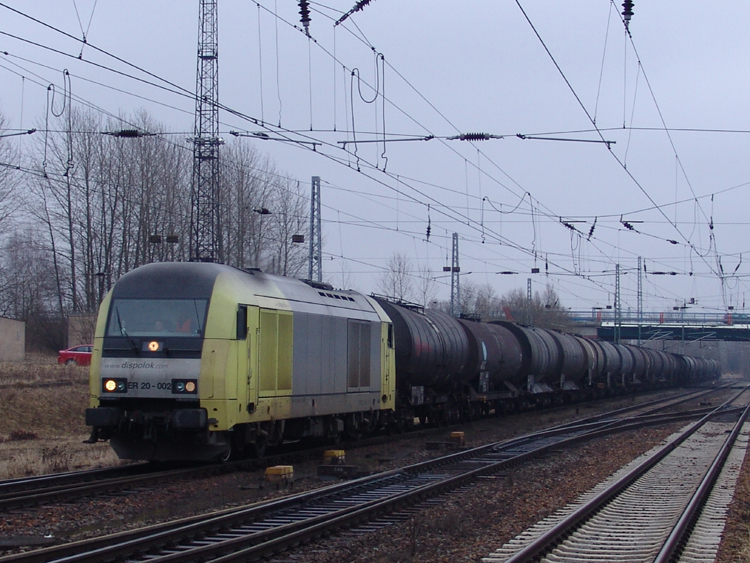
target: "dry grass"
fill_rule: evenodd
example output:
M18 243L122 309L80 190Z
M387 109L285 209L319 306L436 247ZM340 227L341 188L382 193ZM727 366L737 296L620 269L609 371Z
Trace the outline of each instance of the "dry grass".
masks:
M38 440L19 442L7 442L0 444L0 479L4 479L28 476L71 471L117 465L119 461L109 445L101 443L95 445L81 443L85 436L74 438L65 438L54 440Z
M84 412L88 404L88 368L58 365L54 357L36 357L21 363L10 363L0 364L0 410L3 414L3 424L0 430L0 479L113 465L119 462L107 444L90 445L81 443L88 436L89 430L84 423Z

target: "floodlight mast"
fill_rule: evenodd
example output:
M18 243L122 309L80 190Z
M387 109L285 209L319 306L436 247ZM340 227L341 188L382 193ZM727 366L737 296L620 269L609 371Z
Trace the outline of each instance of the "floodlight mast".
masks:
M223 247L218 208L220 179L219 168L219 146L224 142L219 138L218 57L218 0L200 0L199 36L197 58L196 99L195 121L193 143L193 167L191 191L190 244L190 261L223 262Z

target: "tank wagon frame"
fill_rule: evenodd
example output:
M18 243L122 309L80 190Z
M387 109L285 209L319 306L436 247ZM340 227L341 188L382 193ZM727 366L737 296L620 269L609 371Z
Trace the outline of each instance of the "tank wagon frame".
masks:
M266 448L286 440L355 438L381 428L402 429L419 422L439 424L598 394L626 392L647 387L681 384L719 376L720 369L716 361L677 355L504 322L484 323L451 317L440 312L293 279L211 263L156 263L137 268L119 279L100 307L90 374L90 407L86 411L86 424L93 427L90 441L108 440L121 458L157 460L203 460L262 454Z

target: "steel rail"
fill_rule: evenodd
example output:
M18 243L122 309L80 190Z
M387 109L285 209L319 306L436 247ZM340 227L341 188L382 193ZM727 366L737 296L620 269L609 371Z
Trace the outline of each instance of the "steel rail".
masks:
M154 555L153 550L169 549L189 537L204 536L255 521L263 515L297 506L310 506L314 500L339 495L348 489L361 489L368 484L395 478L403 479L445 466L451 458L454 463L460 462L473 452L475 457L522 447L530 441L529 437L483 446L399 470L321 489L216 516L202 521L199 516L182 526L161 527L159 532L143 537L134 532L127 536L101 538L93 550L82 542L75 546L59 546L15 557L0 559L1 562L62 561L68 562L109 561L125 557L135 552L151 551L150 561L186 561L193 556L206 559L214 556L225 557L229 551L242 553L244 558L252 552L265 553L336 528L361 521L404 504L414 503L447 490L452 490L481 476L488 475L562 445L600 435L683 418L689 415L663 415L660 419L622 421L620 428L614 428L610 422L602 423L598 429L591 428L591 424L582 425L579 434L550 442L551 432L539 432L538 440L547 442L539 448L527 450L502 460L400 493L353 506L310 519L310 518L265 531L232 539L218 544L191 549L190 555L180 547L173 553L161 556ZM563 433L558 430L553 434L559 436ZM85 546L89 552L80 553Z
M750 404L744 410L739 420L726 440L707 473L698 487L680 518L674 527L654 561L654 563L669 563L683 546L689 529L698 517L720 474L743 426L750 413Z
M528 563L543 555L555 544L626 489L670 454L701 427L715 416L726 414L725 407L736 399L736 397L727 401L703 417L653 456L645 460L632 470L624 475L594 497L571 513L505 561L505 563Z
M0 559L2 561L46 562L55 559L83 561L87 559L67 559L78 555L83 549L94 550L101 556L112 553L112 546L117 545L129 550L147 535L153 536L149 544L158 546L176 542L175 537L201 533L200 528L207 525L213 529L226 529L239 521L257 518L264 512L279 511L295 505L307 504L326 495L334 495L357 486L362 487L375 481L402 475L413 475L443 467L451 463L459 463L468 458L526 447L531 441L548 439L575 431L579 434L503 460L488 469L480 468L473 472L466 473L468 480L481 475L482 471L495 472L510 465L520 463L527 458L539 455L553 447L614 432L701 416L704 411L674 415L649 415L614 421L608 421L553 428L502 442L493 443L399 469L324 488L279 500L260 503L248 508L230 509L211 515L206 525L206 515L197 516L144 529L130 531L25 553ZM142 545L140 549L148 549Z
M137 463L128 465L79 471L72 471L9 479L0 481L0 499L6 498L26 492L57 486L83 483L89 481L147 471L150 464L146 463Z

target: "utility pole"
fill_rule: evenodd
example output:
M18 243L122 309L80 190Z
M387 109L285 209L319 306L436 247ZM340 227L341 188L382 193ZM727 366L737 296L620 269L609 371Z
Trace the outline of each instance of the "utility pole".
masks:
M453 233L452 244L451 288L451 293L450 310L452 316L457 318L461 315L460 304L460 273L459 260L458 237L458 233Z
M620 265L616 263L615 302L614 300L615 311L614 341L614 342L619 343L620 341L622 320L620 296Z
M219 138L218 83L218 0L200 0L199 34L197 56L196 101L193 147L193 167L191 192L190 243L190 259L194 261L215 262L223 262L223 247L219 214L219 147L223 141Z
M308 279L312 281L322 282L322 250L321 227L321 218L320 177L313 175L311 186L310 234L309 239L309 258Z

